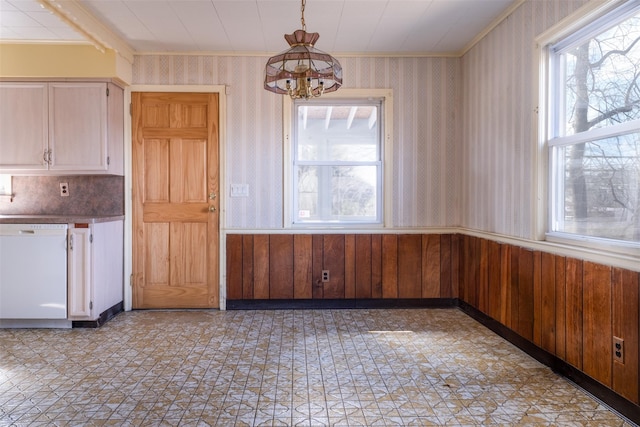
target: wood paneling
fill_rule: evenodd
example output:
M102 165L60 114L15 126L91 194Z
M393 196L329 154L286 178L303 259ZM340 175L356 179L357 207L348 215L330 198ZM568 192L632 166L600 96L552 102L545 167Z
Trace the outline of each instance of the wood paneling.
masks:
M234 234L226 236L226 289L227 299L243 299L243 291L242 287L244 270L243 269L243 235L237 235Z
M479 308L478 293L478 287L480 272L480 239L472 236L465 236L462 241L461 256L461 278L460 297L474 307Z
M502 309L501 288L501 252L500 244L496 242L490 241L487 248L488 252L487 256L488 264L487 278L488 280L488 315L495 319L500 319Z
M612 272L612 297L613 301L612 326L612 332L613 336L624 339L624 360L620 362L614 359L612 370L612 387L617 393L636 403L640 403L639 398L640 379L639 372L639 320L639 310L640 304L639 281L640 273L613 267Z
M461 278L461 248L462 236L457 234L451 237L451 281L452 297L458 298L460 294Z
M580 260L527 249L506 244L482 243L478 246L478 238L471 236L461 236L460 267L460 298L481 311L481 306L485 269L488 273L489 295L489 315L548 352L564 360L636 404L640 396L639 314L640 306L639 273ZM615 361L613 355L613 336L624 339L624 361ZM499 284L494 287L495 279Z
M582 370L583 340L583 261L572 258L566 258L565 292L566 296L565 302L566 310L565 314L566 324L566 361L576 367Z
M463 240L457 235L385 234L311 234L270 235L264 234L246 235L228 234L227 239L228 299L328 299L451 298L457 296L460 282L460 257ZM323 270L329 270L330 278L328 282L321 282ZM471 292L475 276L469 273L468 281ZM479 249L480 239L472 241ZM469 254L469 260L473 260L474 254Z
M509 266L510 277L508 278L509 282L509 293L510 301L508 302L510 307L510 318L507 319L508 323L508 326L514 330L518 330L519 308L519 255L520 251L518 247L512 247L510 253Z
M497 319L504 325L511 328L511 288L510 284L511 280L511 245L502 245L500 252L500 292L501 298L500 309L500 318Z
M440 297L445 298L452 298L454 294L453 291L453 281L452 272L453 268L452 261L452 235L440 235Z
M372 298L372 254L371 235L355 235L355 261L356 266L355 270L356 298Z
M255 299L266 299L270 298L269 286L270 284L270 277L269 270L270 266L269 261L270 257L269 246L269 235L255 235L253 243L254 250L253 254L254 284L254 290L253 294Z
M322 279L323 261L323 257L324 235L313 235L312 240L312 296L316 299L322 299L324 296Z
M398 244L397 235L382 235L382 298L397 298L399 294L398 291Z
M356 236L352 234L345 236L345 298L357 298L356 279Z
M540 322L540 346L551 353L555 353L556 349L556 258L553 254L542 253L540 261Z
M371 285L372 287L371 294L373 298L383 298L382 287L382 235L371 235Z
M600 382L610 387L612 376L612 327L611 304L612 300L611 291L611 267L584 261L583 266L583 368L584 372Z
M521 248L518 248L518 321L516 330L520 335L533 342L534 304L533 267L533 251Z
M345 297L345 266L344 262L345 254L345 236L337 234L324 235L324 237L322 269L330 271L330 281L322 283L323 287L323 295L325 299L340 299Z
M566 303L566 258L561 256L555 256L555 285L556 329L556 355L561 359L566 360L566 312L567 308Z
M398 235L398 268L399 298L421 298L422 294L422 240L421 235Z
M254 251L254 239L252 235L243 235L242 239L242 297L245 299L253 299L254 295L254 261L253 257Z
M477 307L482 313L489 314L489 258L488 260L489 252L489 241L485 239L479 239L479 260L478 283L478 305Z
M269 236L269 297L272 299L291 299L294 297L293 286L293 235L286 235L275 234Z
M541 253L538 251L533 251L533 272L532 270L533 277L533 342L540 347L542 338L542 300L541 267Z
M313 264L312 257L312 235L293 235L294 241L294 285L294 298L299 299L308 299L312 298L312 268Z
M423 298L437 298L441 296L440 289L441 269L440 260L441 248L439 235L424 235L422 238L422 289L421 293Z

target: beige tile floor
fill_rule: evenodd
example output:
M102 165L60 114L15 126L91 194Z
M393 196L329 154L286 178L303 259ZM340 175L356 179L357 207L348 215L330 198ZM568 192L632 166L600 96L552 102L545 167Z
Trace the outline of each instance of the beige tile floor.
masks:
M240 425L299 426L525 425L610 426L631 425L589 396L456 309L403 310L163 311L138 311L123 313L99 329L45 330L0 329L0 425L147 426L236 426Z

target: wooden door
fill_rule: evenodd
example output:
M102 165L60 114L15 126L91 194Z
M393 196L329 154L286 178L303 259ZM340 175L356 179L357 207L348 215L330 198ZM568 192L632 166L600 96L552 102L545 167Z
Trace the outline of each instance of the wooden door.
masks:
M219 268L218 161L219 116L217 94L199 93L132 93L132 115L133 229L133 308L219 308Z

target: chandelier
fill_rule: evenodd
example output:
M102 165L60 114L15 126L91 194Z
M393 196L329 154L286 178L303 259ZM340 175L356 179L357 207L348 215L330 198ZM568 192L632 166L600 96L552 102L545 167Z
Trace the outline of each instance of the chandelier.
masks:
M265 69L265 75L264 88L269 91L280 94L287 94L293 99L307 99L320 96L324 93L335 91L342 85L342 68L338 60L313 46L319 37L319 33L307 33L304 15L306 0L302 0L301 9L301 22L302 28L284 36L291 48L268 59Z

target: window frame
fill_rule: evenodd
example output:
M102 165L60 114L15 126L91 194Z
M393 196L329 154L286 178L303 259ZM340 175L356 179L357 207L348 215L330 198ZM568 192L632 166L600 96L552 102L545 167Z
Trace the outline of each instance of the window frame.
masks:
M632 9L637 9L639 5L619 0L609 0L604 2L592 1L585 5L574 14L567 17L543 33L535 39L533 85L534 91L533 95L539 104L534 109L534 128L537 144L534 154L534 195L536 210L534 220L534 239L567 247L603 253L607 256L637 258L640 254L640 242L634 242L555 231L553 227L557 210L557 200L555 188L557 181L563 179L554 168L554 147L564 147L583 142L596 141L600 138L625 134L637 129L640 124L640 119L605 128L592 129L582 133L554 138L559 131L558 110L565 107L553 102L554 96L559 100L561 91L560 84L554 73L558 65L554 63L556 56L551 47L571 44L580 39L598 34L602 31L601 27L597 29L587 28L609 14L610 21L629 14Z
M382 104L380 143L381 159L381 200L378 204L380 208L379 216L381 217L379 222L329 222L325 221L303 222L295 222L295 216L293 211L295 204L295 179L294 175L295 123L296 118L293 100L288 96L283 97L283 175L284 192L283 221L285 229L325 229L338 228L342 230L347 229L373 229L388 228L392 217L391 202L393 151L393 93L391 89L352 89L342 88L337 91L322 95L322 100L333 99L337 101L347 100L363 100L380 99Z

